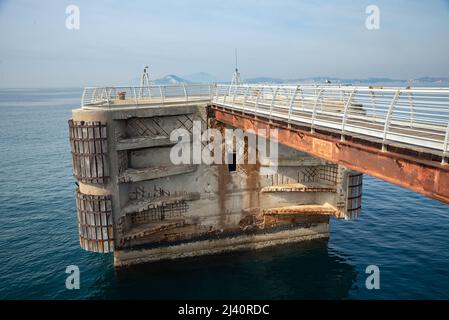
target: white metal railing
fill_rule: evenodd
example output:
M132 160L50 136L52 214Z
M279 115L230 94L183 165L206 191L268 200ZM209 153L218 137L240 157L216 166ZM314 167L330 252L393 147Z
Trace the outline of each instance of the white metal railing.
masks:
M285 121L286 124L296 124L309 126L313 132L317 127L339 132L343 141L346 136L362 135L379 139L385 147L390 142L397 142L426 148L442 156L442 162L446 163L449 156L449 88L429 88L367 87L320 85L243 85L234 86L217 85L212 98L213 103L224 107L273 120Z
M86 87L84 89L80 105L84 108L96 108L107 107L109 108L119 106L123 107L127 105L146 105L154 103L162 104L174 102L204 101L210 101L214 89L214 85L204 84L190 84L182 85L149 86L143 87L124 86L104 87Z
M249 84L235 85L187 84L185 85L151 86L143 87L89 87L84 89L81 104L82 108L108 108L197 101L211 102L218 105L273 120L285 121L288 125L293 124L306 125L313 131L317 128L329 129L340 133L343 141L346 136L362 135L379 139L385 147L392 141L421 147L442 156L442 162L446 164L449 157L449 88L432 88L368 87L304 84L299 85Z

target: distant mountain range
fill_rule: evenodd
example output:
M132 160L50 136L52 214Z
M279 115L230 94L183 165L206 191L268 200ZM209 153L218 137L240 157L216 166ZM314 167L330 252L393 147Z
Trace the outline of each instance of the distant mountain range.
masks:
M329 81L336 84L396 84L405 85L409 83L422 83L439 85L437 84L449 84L449 77L422 77L409 80L373 77L364 79L352 78L324 77L316 77L302 78L286 79L270 77L256 77L254 78L247 78L242 81L245 83L249 83L253 84L258 83L275 83L279 84L296 83L324 83ZM203 83L228 83L231 81L221 81L211 74L204 72L195 73L187 75L179 76L171 74L165 76L154 80L154 84L159 85L173 85L180 84Z
M281 84L290 83L324 83L328 81L332 83L345 84L371 84L386 83L384 84L393 83L403 84L412 83L449 83L449 77L423 77L415 79L405 80L401 79L379 78L353 79L347 78L325 77L298 78L296 79L285 79L266 77L258 77L254 78L249 78L244 80L244 82L249 83L277 83Z
M186 84L191 83L191 82L185 79L175 75L170 74L158 79L154 80L154 84L159 85L167 85Z
M158 85L180 84L197 83L213 83L220 82L215 77L205 72L201 72L197 73L180 76L173 75L171 74L158 79L154 80L154 83Z

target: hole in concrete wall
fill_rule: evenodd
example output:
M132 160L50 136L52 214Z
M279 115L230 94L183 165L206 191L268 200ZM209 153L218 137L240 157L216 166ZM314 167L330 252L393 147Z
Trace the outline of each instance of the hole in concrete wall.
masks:
M236 159L236 153L234 152L235 153L228 154L229 159L228 164L228 168L229 172L235 172L237 168Z

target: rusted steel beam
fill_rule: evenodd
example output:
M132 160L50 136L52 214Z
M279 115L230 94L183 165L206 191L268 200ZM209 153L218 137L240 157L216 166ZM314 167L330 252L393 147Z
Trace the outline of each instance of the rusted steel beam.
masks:
M378 178L391 183L411 190L449 205L449 166L440 164L439 162L406 155L390 151L383 151L369 145L365 145L361 142L342 141L337 137L330 134L312 133L305 128L296 127L281 123L274 123L266 119L229 111L219 107L211 106L215 112L216 120L236 128L257 130L262 129L278 129L278 141L283 144L316 157L323 159Z

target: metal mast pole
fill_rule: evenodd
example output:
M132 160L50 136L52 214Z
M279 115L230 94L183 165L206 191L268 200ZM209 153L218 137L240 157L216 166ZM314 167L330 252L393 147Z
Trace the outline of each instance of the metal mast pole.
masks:
M235 86L239 85L241 81L240 78L240 74L238 69L237 58L237 49L235 49L235 68L232 79L230 88L229 89L229 94L230 92L232 87Z
M149 97L151 97L150 85L151 85L149 74L149 70L148 72L149 67L147 66L145 66L141 77L141 80L139 92L139 96L140 98L142 97L144 88L147 88Z

